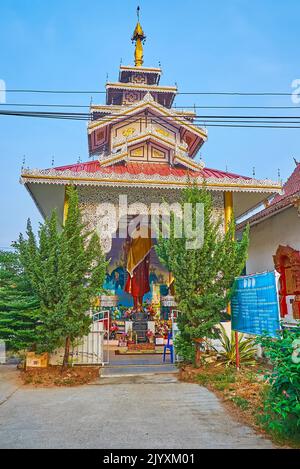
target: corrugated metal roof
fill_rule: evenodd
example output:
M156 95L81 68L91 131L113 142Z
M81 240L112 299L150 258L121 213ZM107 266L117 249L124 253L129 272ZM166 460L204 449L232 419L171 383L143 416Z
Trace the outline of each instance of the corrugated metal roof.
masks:
M200 176L208 178L212 177L221 179L226 178L234 179L241 178L246 180L250 179L249 177L214 169L206 168L200 171L189 170L185 168L173 167L168 164L160 163L153 163L149 162L145 163L132 162L124 163L120 163L106 167L101 166L98 161L89 161L89 162L73 164L54 168L58 171L65 171L69 170L75 172L80 172L82 171L90 173L115 174L121 174L128 173L133 175L138 174L153 175L157 174L163 176L173 176L186 178L188 174L196 176Z

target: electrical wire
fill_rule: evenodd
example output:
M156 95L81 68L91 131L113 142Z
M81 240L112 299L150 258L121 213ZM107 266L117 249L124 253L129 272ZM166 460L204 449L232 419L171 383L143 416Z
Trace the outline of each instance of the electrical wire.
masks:
M300 109L300 106L240 106L206 106L202 105L186 106L175 106L171 108L174 110L179 110L177 111L188 109L265 109L263 110L272 109ZM90 105L68 104L44 104L36 103L38 104L30 103L0 103L0 106L33 107L50 107L73 108L90 108Z
M210 120L212 121L206 121L202 124L206 127L215 127L250 128L258 128L281 129L300 129L300 126L292 125L288 122L284 125L282 125L279 122L278 125L266 125L262 122L258 123L255 121L251 121L251 125L242 121L233 121L236 123L231 123L224 121ZM8 115L18 117L44 118L55 119L69 120L80 121L87 121L88 119L83 117L77 116L71 116L61 115L55 116L47 114L40 115L36 115L33 113L23 114L25 113L14 113L4 114L0 112L0 115ZM300 124L300 120L298 123Z
M194 120L219 119L275 119L273 120L283 119L287 120L292 119L300 119L300 116L281 116L247 115L203 115L197 114L190 117ZM34 115L38 116L49 115L54 117L58 116L77 117L87 118L89 121L91 118L91 113L73 112L63 112L55 111L57 112L47 111L24 111L4 110L0 110L0 114L7 115L21 114L22 115ZM185 117L180 115L168 116L159 116L148 114L148 117L144 116L141 119L137 116L128 116L128 114L122 113L112 114L114 113L108 113L103 116L98 116L94 121L99 121L106 120L109 118L114 118L125 117L127 121L138 120L143 120L141 121L151 120L172 121L177 122L177 120Z
M228 127L251 128L291 129L296 129L300 128L300 125L293 125L296 124L300 124L300 116L253 116L207 115L203 116L197 115L195 118L198 125L200 124L206 127ZM91 115L87 113L64 112L26 111L0 110L0 115L20 117L45 118L69 120L91 121ZM154 116L150 115L147 120L144 116L139 122L167 123L178 122L178 117L174 116ZM110 115L101 117L92 122L103 122L109 117L126 117L128 122L131 122L132 120L137 121L136 116L128 116L125 114Z
M226 92L225 91L219 92L213 92L194 91L190 92L176 92L177 96L178 95L203 95L212 96L212 95L219 96L292 96L294 93L280 92L232 92L234 91ZM106 94L106 91L92 90L53 90L45 89L47 90L39 89L7 89L6 92L9 93L29 93L52 94ZM120 90L116 90L110 89L110 93L120 93ZM175 93L175 91L171 90L170 89L169 93ZM168 92L167 88L165 92Z

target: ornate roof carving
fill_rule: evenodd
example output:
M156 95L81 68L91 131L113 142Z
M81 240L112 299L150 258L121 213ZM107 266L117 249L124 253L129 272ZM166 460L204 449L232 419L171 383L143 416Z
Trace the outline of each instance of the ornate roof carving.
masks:
M201 185L205 182L208 189L217 191L259 192L272 193L281 191L281 184L268 180L259 180L219 171L206 168L197 171L185 169L179 169L173 168L166 164L153 163L143 163L113 164L108 167L101 167L99 162L93 162L93 166L88 163L73 165L69 167L54 168L45 170L33 169L23 169L20 181L24 184L31 182L45 184L61 184L66 185L72 183L76 183L76 185L110 185L122 187L127 186L159 187L166 188L175 188L180 189L187 185L189 179ZM92 166L94 170L91 171Z
M172 123L186 128L193 133L200 135L203 140L207 140L207 131L202 128L197 126L193 124L183 116L177 113L175 109L166 109L165 107L154 101L152 96L148 91L143 99L134 104L130 106L127 106L115 112L115 114L108 116L100 121L93 121L89 124L88 129L89 134L93 132L94 130L115 122L119 120L124 120L132 115L140 112L148 107L150 107L157 113L163 116L169 116L173 118Z

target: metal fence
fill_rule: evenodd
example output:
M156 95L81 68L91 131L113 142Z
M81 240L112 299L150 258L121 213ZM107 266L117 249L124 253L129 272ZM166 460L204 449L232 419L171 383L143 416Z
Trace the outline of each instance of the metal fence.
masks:
M94 315L89 334L81 339L72 349L71 354L73 364L88 364L92 365L109 363L108 356L109 358L108 347L109 315L107 320L106 312L102 312L104 313L102 320Z

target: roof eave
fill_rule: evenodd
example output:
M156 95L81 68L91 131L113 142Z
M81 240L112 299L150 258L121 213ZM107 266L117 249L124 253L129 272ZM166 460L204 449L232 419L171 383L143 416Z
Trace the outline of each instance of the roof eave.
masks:
M248 224L252 227L259 224L276 215L284 211L289 208L293 207L293 203L292 202L288 204L263 216L255 220L251 220L251 218L247 219L243 222L237 225L236 230L239 231L243 230Z
M154 186L163 186L168 185L173 186L177 184L180 187L186 187L189 183L187 176L161 176L153 174L152 177L147 174L134 178L128 173L123 173L122 178L117 174L103 174L97 177L91 177L91 173L81 172L75 173L69 170L63 171L49 171L47 173L34 170L31 172L23 173L21 177L21 183L26 184L27 181L45 184L59 184L66 185L72 183L88 185L106 185L117 184L121 185ZM277 193L282 189L276 185L268 184L258 184L259 181L244 180L238 179L229 180L225 178L201 177L198 172L196 176L190 175L192 179L196 179L197 184L202 185L204 181L207 187L211 190L216 190L238 192Z

